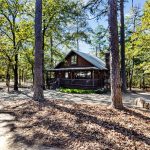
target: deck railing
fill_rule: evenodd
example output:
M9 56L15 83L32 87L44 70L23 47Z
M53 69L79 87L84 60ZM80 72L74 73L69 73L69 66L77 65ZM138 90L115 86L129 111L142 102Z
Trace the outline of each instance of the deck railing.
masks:
M104 87L104 80L100 79L68 79L60 78L55 80L53 79L49 79L48 81L48 85L50 85L55 82L56 83L60 86L64 87L73 88L81 88L85 89L96 88L100 88Z

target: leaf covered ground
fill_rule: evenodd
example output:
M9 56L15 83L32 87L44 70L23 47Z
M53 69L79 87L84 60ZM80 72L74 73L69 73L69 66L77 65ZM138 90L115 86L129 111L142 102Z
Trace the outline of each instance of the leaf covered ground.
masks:
M119 150L150 150L150 112L144 110L140 110L132 108L127 108L121 111L112 109L102 105L95 105L77 104L73 102L67 102L59 100L47 100L42 104L39 105L39 103L29 99L27 100L19 100L9 101L3 102L4 108L3 112L8 113L15 117L14 121L10 123L11 132L14 132L14 143L20 142L26 144L30 146L35 144L69 150L112 150L110 149Z

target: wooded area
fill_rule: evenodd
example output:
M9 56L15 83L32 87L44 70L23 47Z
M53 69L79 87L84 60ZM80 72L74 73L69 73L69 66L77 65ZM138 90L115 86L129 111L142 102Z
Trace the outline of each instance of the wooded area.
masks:
M61 60L66 52L71 49L78 50L80 41L84 41L92 46L91 53L96 54L98 57L103 56L104 52L109 49L109 44L108 40L109 34L107 28L102 25L98 25L95 29L91 28L88 20L92 18L100 19L107 17L108 7L107 1L90 1L87 3L80 1L43 1L42 36L43 34L42 41L43 41L42 48L44 56L43 57L43 66L44 64L43 73L46 68L53 67ZM1 36L1 49L0 47L1 65L0 70L1 80L7 80L8 84L10 79L14 81L14 90L18 90L18 86L24 81L28 80L33 81L34 79L34 73L33 69L34 63L34 24L34 2L30 0L26 0L22 1L16 0L11 1L7 0L1 0L0 4L1 6L1 22L0 26ZM122 87L125 92L126 90L126 86L130 88L134 87L145 88L149 86L149 58L149 1L145 2L144 9L137 6L136 2L132 1L133 3L128 15L124 17L124 13L123 9L127 2L120 1L118 4L118 31L120 32L119 37L121 60L121 67Z
M91 145L92 150L97 148L93 143L97 141L105 143L102 147L98 144L98 149L111 149L111 144L114 149L123 149L124 146L117 147L119 139L119 136L115 133L115 140L107 143L95 137L87 137L92 132L95 136L99 136L102 129L96 126L102 126L107 132L102 132L105 136L109 132L112 137L112 130L129 138L126 149L131 147L135 149L149 149L150 141L148 133L149 110L139 112L133 106L130 110L127 103L138 105L144 109L150 109L150 97L149 92L145 93L150 90L150 0L145 0L142 6L135 1L113 0L22 0L0 0L0 91L7 91L8 101L14 93L18 95L21 94L28 97L25 98L25 105L23 105L22 100L17 99L18 104L11 101L7 104L3 102L4 110L19 119L21 114L28 122L30 122L27 116L32 116L39 125L39 118L35 119L33 115L35 111L43 113L42 119L43 127L38 127L45 132L46 124L51 124L51 131L55 128L62 128L62 134L67 134L71 138L66 141L71 145L64 147L58 142L62 141L60 132L57 141L48 139L45 140L52 143L47 145L55 147L77 149L72 141L73 137L79 145L79 149L90 149L90 146L79 144L81 142L95 139ZM55 76L61 79L61 76L70 84L72 89L78 87L73 85L70 79L66 80L65 70L63 76L55 67L63 60L66 64L65 56L70 50L81 52L90 53L98 62L98 58L102 59L106 64L103 69L96 70L89 60L90 68L90 76L89 80L82 80L84 87L97 85L99 91L89 91L87 92L104 94L108 101L105 102L106 105L110 105L110 107L99 107L100 103L96 106L78 104L59 100L47 97L47 92L51 93L47 86L47 70L55 71ZM80 133L84 131L84 122L89 131L89 124L96 129L94 134L91 130L89 132L85 131L85 135ZM127 116L127 123L134 124L130 129L129 125L126 130L124 116ZM53 111L57 121L53 117L48 119L48 123L43 119L44 115L47 117L53 115ZM119 118L115 117L117 114L122 117L123 126L115 124L119 124ZM74 125L82 123L81 130L76 131ZM67 124L73 120L74 124L69 127L67 132L64 128L70 126ZM110 55L110 64L107 63L106 55ZM140 127L137 117L144 121ZM106 80L109 81L110 91L106 86ZM137 95L139 91L145 94L140 94L144 97L140 98ZM75 74L71 72L70 77L76 79ZM64 89L54 91L59 95ZM124 100L124 96L130 96L130 100ZM31 108L26 102L27 99L31 102ZM130 132L135 125L137 131ZM101 112L102 118L99 118L98 109ZM107 120L113 116L114 122ZM4 96L0 96L0 101L3 101ZM77 64L71 64L68 68L74 66ZM67 139L63 136L63 143ZM94 72L99 75L95 78ZM81 135L85 141L80 140ZM82 67L87 67L83 62ZM48 137L42 133L42 137ZM29 127L33 128L34 123ZM77 99L81 96L73 97ZM13 112L13 107L17 112ZM66 118L67 125L64 124ZM73 61L78 58L75 56ZM38 138L41 136L38 132ZM82 62L87 60L79 60ZM134 121L129 117L133 117ZM145 126L144 131L141 130ZM20 131L16 128L17 132ZM137 98L134 102L134 98ZM47 114L48 110L50 114ZM74 132L77 132L76 136ZM19 104L22 106L17 106Z

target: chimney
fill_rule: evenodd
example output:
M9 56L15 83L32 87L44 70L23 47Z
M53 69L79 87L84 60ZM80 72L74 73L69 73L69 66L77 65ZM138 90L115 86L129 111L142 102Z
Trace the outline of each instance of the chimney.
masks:
M110 69L110 52L108 50L105 54L105 58L106 68L109 69Z

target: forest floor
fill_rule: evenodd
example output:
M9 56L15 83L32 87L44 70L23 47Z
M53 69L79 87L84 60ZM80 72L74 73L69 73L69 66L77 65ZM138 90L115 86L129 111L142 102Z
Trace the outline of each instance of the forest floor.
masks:
M3 150L58 150L62 149L71 150L114 150L142 150L150 150L150 111L148 110L136 108L133 104L133 100L137 97L144 97L149 99L149 92L135 92L124 95L124 105L127 107L121 111L108 108L110 94L98 95L90 95L68 94L46 90L45 93L46 97L46 101L41 104L32 100L32 92L28 89L24 89L17 93L11 91L8 95L5 90L0 90L0 101L1 105L0 110L0 149ZM85 101L81 101L84 95ZM51 97L47 94L51 92ZM93 98L94 103L90 102ZM101 101L97 100L101 98Z

